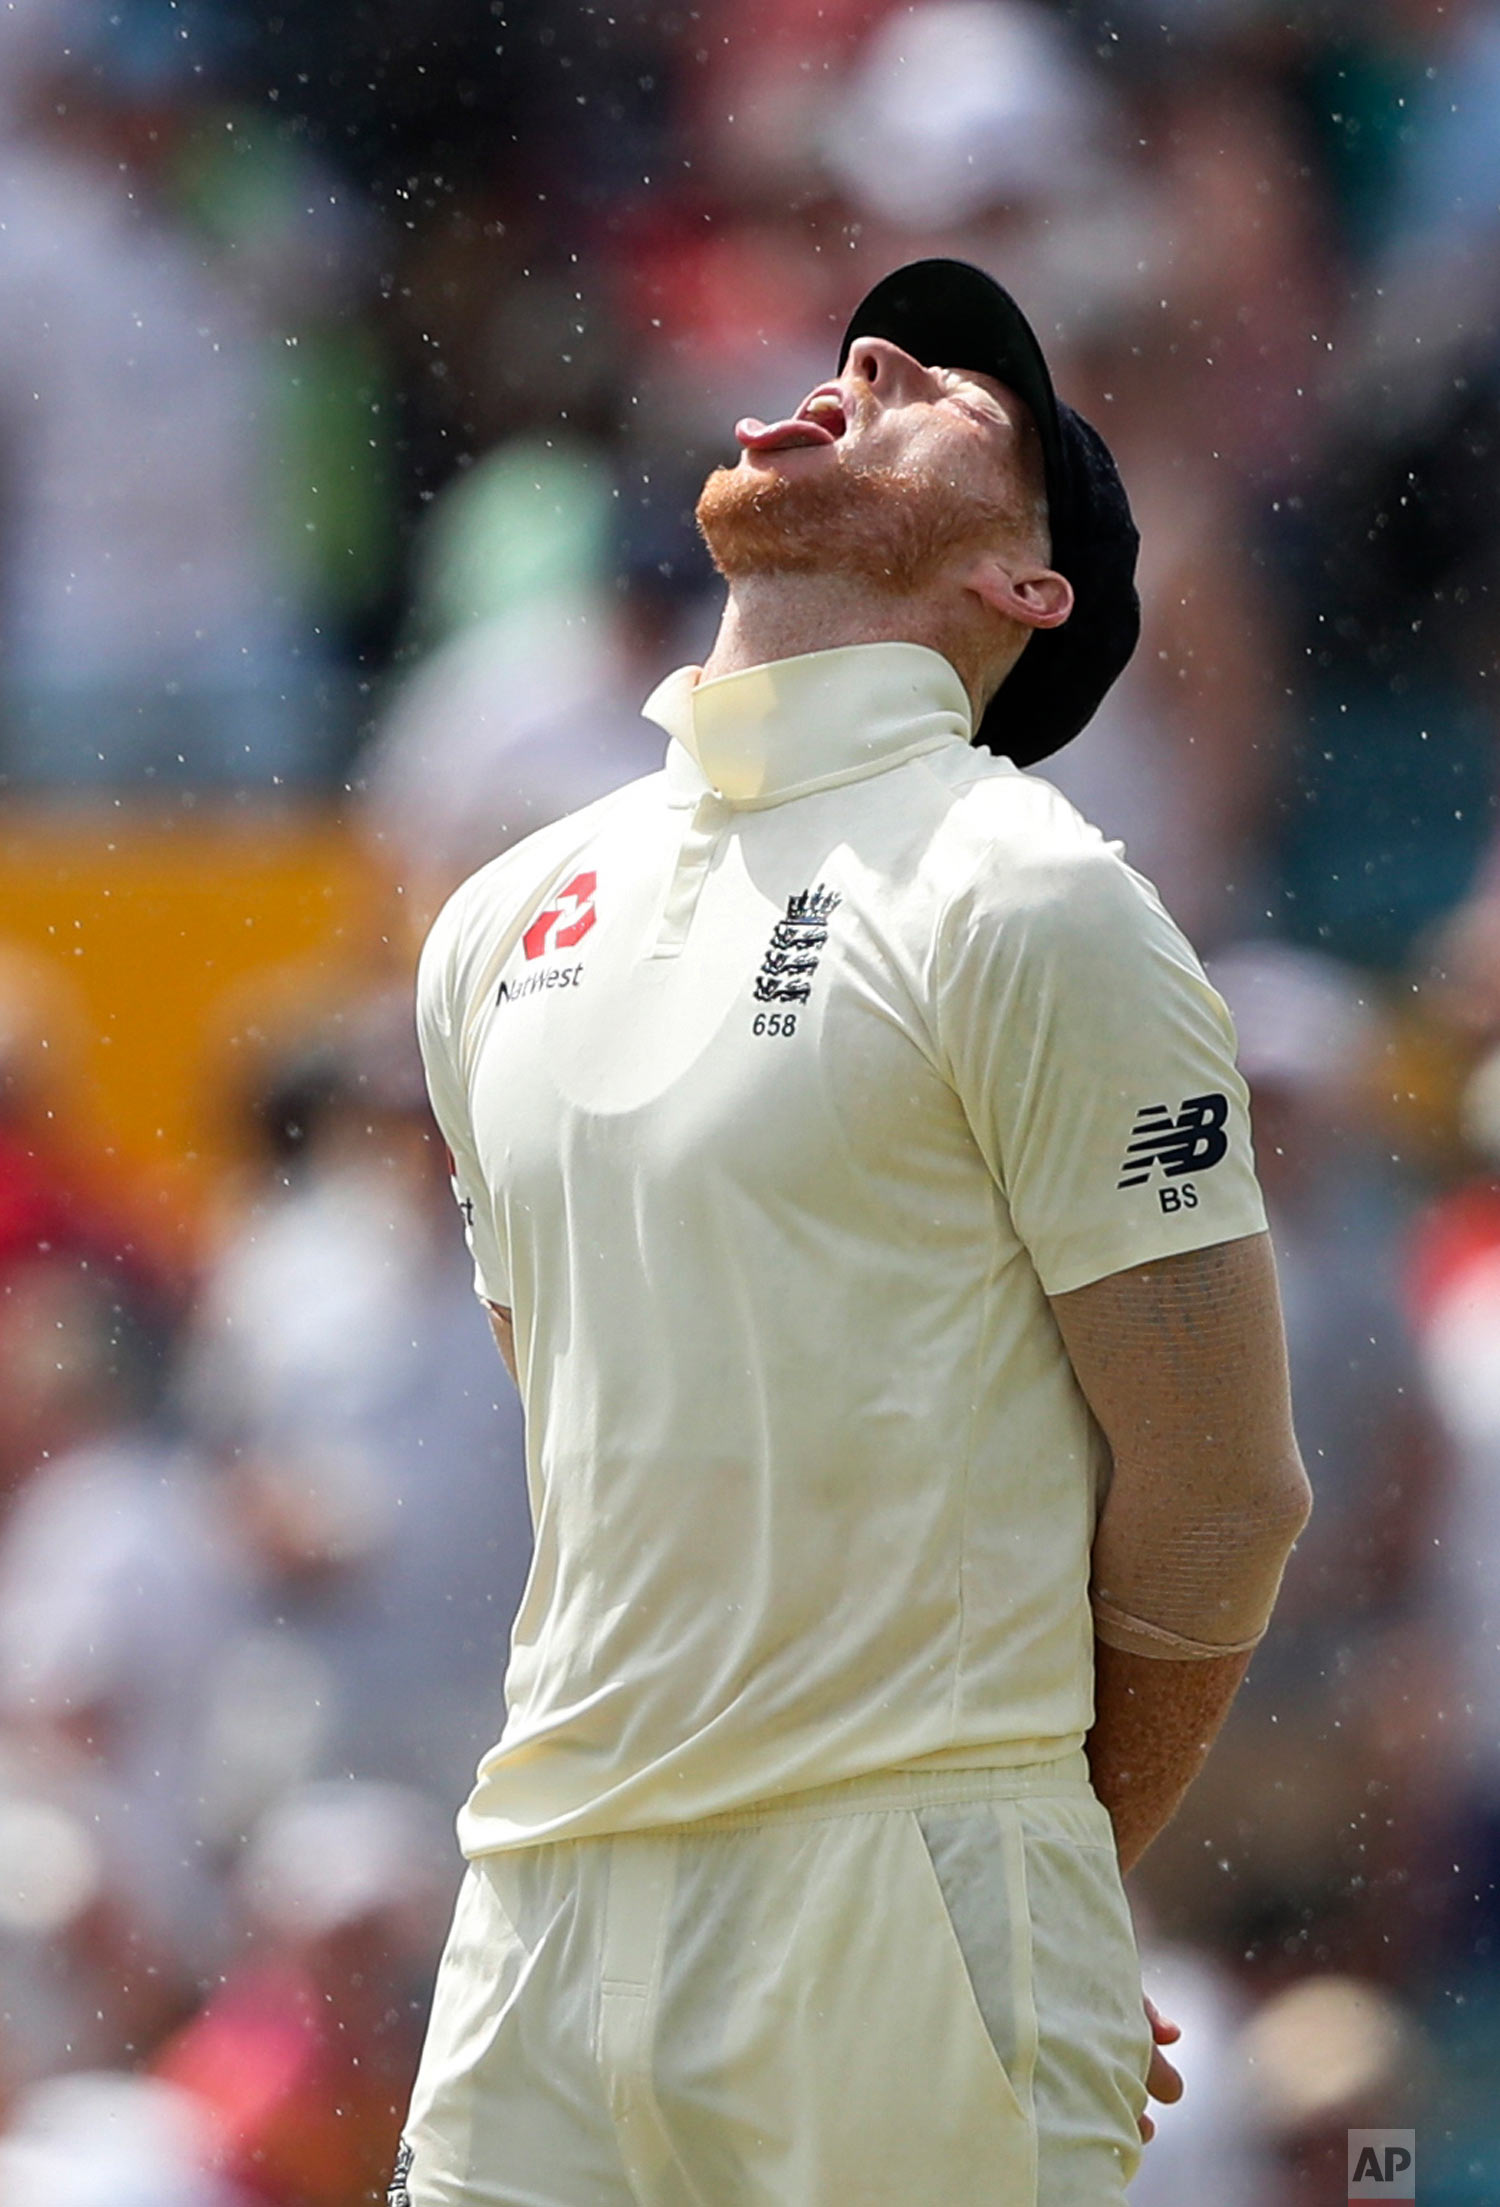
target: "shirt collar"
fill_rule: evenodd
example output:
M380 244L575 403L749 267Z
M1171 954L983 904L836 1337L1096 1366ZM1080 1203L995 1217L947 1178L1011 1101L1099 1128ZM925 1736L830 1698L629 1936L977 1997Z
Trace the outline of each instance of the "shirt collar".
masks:
M641 710L673 738L667 761L672 793L683 802L702 794L705 785L739 806L765 805L869 775L933 749L972 738L972 713L967 693L951 664L933 649L903 642L881 642L827 650L776 661L703 682L696 667L681 667L658 686Z

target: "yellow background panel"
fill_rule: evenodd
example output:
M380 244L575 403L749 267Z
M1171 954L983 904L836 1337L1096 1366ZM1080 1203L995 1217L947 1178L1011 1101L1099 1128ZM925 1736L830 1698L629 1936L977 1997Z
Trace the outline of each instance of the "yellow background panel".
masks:
M357 843L332 815L298 811L191 813L7 809L0 824L0 950L41 984L43 1093L65 1147L82 1146L93 1169L167 1240L190 1240L217 1186L245 1153L238 1102L259 1047L401 964L383 932L384 890Z

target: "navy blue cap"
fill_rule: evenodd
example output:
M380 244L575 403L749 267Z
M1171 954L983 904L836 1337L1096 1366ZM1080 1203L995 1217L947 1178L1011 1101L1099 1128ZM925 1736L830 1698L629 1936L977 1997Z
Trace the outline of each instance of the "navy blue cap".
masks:
M1021 310L1000 284L971 263L929 258L900 268L874 286L854 312L840 350L841 369L856 338L884 337L927 365L987 373L1017 392L1035 419L1042 448L1054 567L1072 583L1075 604L1067 621L1056 629L1033 632L1018 661L983 715L973 741L1026 767L1054 754L1080 732L1128 661L1139 637L1140 609L1134 581L1138 536L1114 461L1098 431L1056 396L1039 342Z

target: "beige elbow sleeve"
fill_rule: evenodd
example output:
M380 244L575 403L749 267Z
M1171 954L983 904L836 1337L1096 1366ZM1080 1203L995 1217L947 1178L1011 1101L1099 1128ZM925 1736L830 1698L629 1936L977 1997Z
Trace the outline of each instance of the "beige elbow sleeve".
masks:
M1273 1608L1288 1553L1307 1516L1310 1498L1305 1476L1295 1456L1264 1465L1227 1468L1222 1461L1206 1461L1200 1473L1177 1471L1171 1481L1115 1476L1094 1543L1092 1600L1097 1638L1125 1652L1171 1660L1198 1660L1249 1651L1263 1636Z

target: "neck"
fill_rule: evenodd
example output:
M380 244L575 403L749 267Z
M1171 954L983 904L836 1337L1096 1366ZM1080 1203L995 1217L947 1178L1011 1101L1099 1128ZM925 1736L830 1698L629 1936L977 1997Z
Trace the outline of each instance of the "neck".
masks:
M717 636L702 670L702 679L711 680L755 666L816 651L891 640L926 646L947 658L966 687L976 719L1024 645L1027 632L1018 628L1000 657L993 632L981 635L966 614L920 596L877 596L858 578L801 574L744 576L732 579Z

